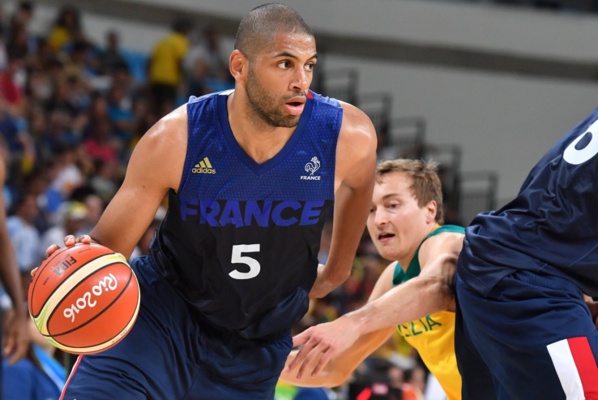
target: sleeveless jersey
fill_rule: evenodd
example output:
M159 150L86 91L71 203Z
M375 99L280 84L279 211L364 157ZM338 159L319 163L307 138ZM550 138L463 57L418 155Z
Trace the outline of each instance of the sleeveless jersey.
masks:
M437 379L450 400L461 399L461 377L458 370L454 348L455 312L441 311L403 325L398 325L399 332L411 346L417 350L420 356L430 371ZM394 287L419 275L421 270L418 258L420 245L405 272L399 263L396 263L393 280ZM431 232L424 240L441 233L448 232L464 233L465 229L459 226L451 225L444 225Z
M321 233L326 213L334 201L335 162L337 141L342 121L342 109L338 101L310 92L302 115L294 133L278 154L260 165L246 154L234 138L228 122L227 99L232 90L196 98L192 96L187 104L188 124L188 143L184 168L179 188L169 193L167 213L152 242L150 251L159 271L187 301L198 316L221 330L232 331L245 338L261 338L286 333L308 310L308 294L316 278Z
M459 260L458 272L462 279L481 294L486 295L502 278L516 270L528 270L566 278L574 282L588 295L598 296L598 186L598 109L556 143L531 171L515 199L497 211L479 214L467 229L464 247Z

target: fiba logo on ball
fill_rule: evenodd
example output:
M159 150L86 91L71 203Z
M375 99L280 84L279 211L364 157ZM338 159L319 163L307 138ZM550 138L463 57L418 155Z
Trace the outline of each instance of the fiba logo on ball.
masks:
M67 352L77 354L88 354L100 352L112 347L125 337L134 324L138 314L140 303L140 291L136 276L124 256L100 245L79 244L72 247L58 250L42 263L35 275L29 289L29 312L41 334L56 347Z

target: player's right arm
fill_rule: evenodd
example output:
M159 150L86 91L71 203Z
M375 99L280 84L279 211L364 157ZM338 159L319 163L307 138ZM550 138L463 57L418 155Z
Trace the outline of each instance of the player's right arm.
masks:
M164 117L148 130L138 143L131 156L123 183L105 210L97 224L89 234L92 240L122 254L128 258L141 237L148 227L169 189L178 189L183 169L187 143L187 121L186 104ZM67 246L75 244L74 238L70 237L64 241ZM48 255L58 247L48 248ZM87 242L86 238L78 241Z
M397 328L393 326L380 329L361 336L355 335L355 331L349 321L341 318L334 321L316 326L320 329L324 329L328 337L336 337L351 344L341 351L332 356L322 371L311 374L307 371L316 371L316 364L320 361L321 357L310 359L304 364L292 363L300 350L293 350L287 359L286 366L281 375L281 379L290 384L308 387L333 387L338 386L347 380L362 361L386 342ZM368 301L373 301L392 289L392 281L395 263L391 263L383 272L378 279Z
M360 337L379 330L410 322L440 311L455 311L455 301L452 286L457 260L462 247L464 235L460 233L444 232L425 240L419 251L419 262L422 270L419 275L395 287L388 288L377 298L370 301L362 307L344 315L332 323L317 325L294 337L293 344L302 346L294 359L289 365L289 369L296 369L300 375L306 371L312 374L318 374L335 355L344 352Z

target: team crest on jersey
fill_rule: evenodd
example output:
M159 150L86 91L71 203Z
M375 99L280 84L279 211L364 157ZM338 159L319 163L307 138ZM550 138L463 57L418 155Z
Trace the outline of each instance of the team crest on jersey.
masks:
M321 176L317 175L313 175L320 169L321 164L317 157L315 155L304 167L305 171L309 173L309 175L303 175L299 178L302 180L320 180Z
M213 167L208 157L204 157L200 162L196 164L192 170L192 173L197 174L216 174L216 170Z

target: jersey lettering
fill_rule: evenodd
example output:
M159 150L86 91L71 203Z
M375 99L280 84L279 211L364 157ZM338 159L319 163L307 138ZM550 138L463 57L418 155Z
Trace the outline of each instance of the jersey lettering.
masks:
M255 226L263 227L274 226L280 226L285 227L293 225L312 225L318 223L324 207L324 201L298 201L294 200L280 201L240 201L236 200L216 201L209 201L193 199L181 199L181 217L183 221L187 221L189 217L198 217L200 224L206 224L213 227L223 227L231 224L236 227Z
M566 148L563 154L563 159L568 163L574 165L579 165L593 158L598 152L598 134L593 133L598 131L598 119L589 127L587 132L581 135ZM578 149L578 143L582 147Z

